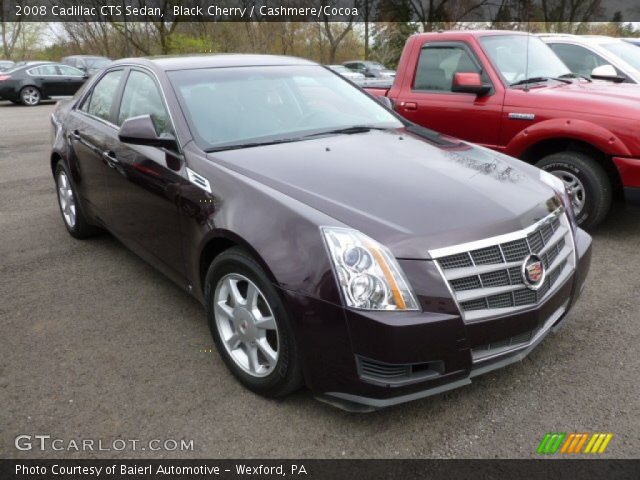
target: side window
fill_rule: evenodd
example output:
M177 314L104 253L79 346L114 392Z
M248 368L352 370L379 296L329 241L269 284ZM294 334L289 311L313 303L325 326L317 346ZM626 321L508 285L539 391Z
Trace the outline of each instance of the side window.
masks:
M132 70L127 81L123 94L117 124L121 125L126 119L146 114L150 115L158 134L167 133L171 133L170 123L167 112L159 90L154 80L147 74L136 70Z
M422 48L419 58L414 81L414 89L451 92L453 78L455 73L462 72L473 72L482 74L481 70L476 64L467 50L460 46L428 46Z
M47 76L58 75L58 72L55 65L47 65L43 66L30 70L30 74L37 76Z
M63 76L84 76L84 73L80 70L76 68L70 66L64 65L59 65L58 68Z
M111 122L110 114L112 105L124 70L117 70L109 72L101 78L93 88L92 92L82 105L81 110L89 114Z
M593 69L601 65L609 63L601 57L588 49L576 45L556 43L558 44L550 44L551 48L573 73L589 77Z

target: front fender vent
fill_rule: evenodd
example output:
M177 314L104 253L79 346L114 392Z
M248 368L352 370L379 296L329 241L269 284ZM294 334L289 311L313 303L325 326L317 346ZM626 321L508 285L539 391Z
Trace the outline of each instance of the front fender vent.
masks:
M193 184L209 193L212 193L209 181L204 177L189 168L186 168L187 173L189 181Z

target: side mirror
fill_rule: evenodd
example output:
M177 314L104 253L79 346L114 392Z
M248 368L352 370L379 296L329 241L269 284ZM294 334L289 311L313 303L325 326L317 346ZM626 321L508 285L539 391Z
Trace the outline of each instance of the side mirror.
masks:
M613 66L609 64L604 64L606 65L601 65L593 69L591 73L591 77L592 79L612 81L618 83L624 82L625 78L618 75L616 70Z
M117 135L122 142L136 145L141 145L152 146L175 150L177 147L176 139L170 134L157 134L152 120L149 114L136 117L131 117L124 121Z
M394 104L393 100L388 97L384 96L378 96L380 97L376 97L376 100L385 107L390 110L394 110Z
M487 94L491 90L491 86L482 82L481 75L475 72L455 72L452 83L452 92L476 94L478 96L482 96Z

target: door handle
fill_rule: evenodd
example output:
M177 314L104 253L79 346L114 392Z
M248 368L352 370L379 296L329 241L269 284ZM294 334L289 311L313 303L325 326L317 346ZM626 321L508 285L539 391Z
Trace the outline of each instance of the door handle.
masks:
M412 111L413 111L417 110L418 106L416 102L403 102L401 106L403 106L405 110Z
M73 140L79 141L82 139L78 130L74 130L69 134L69 138Z
M112 151L103 151L102 156L105 161L109 167L114 168L119 162L114 152Z

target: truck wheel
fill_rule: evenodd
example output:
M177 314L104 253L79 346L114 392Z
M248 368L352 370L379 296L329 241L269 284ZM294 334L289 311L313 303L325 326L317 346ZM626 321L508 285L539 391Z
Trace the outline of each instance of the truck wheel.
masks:
M591 157L583 153L569 151L551 154L535 164L540 168L553 174L562 180L571 194L574 211L577 222L580 227L586 229L591 229L597 226L606 216L610 209L612 201L612 188L610 180L604 169Z
M205 282L205 295L208 320L215 345L227 366L238 380L245 386L256 393L269 397L280 397L299 389L303 383L301 363L296 340L289 317L277 291L259 264L242 249L235 247L220 254L209 267Z

